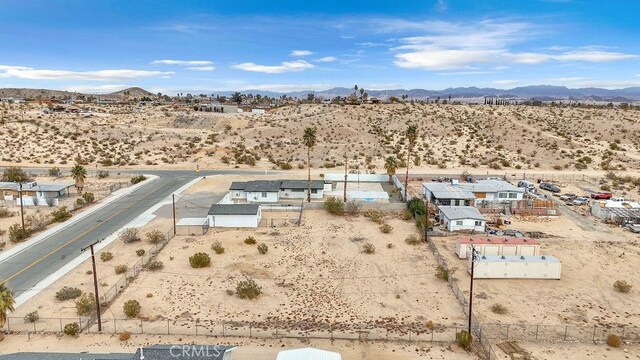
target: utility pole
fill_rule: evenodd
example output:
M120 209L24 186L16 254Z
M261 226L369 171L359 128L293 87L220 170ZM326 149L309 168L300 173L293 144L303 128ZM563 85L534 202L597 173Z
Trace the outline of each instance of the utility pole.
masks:
M172 194L172 204L173 220L173 224L174 236L176 233L176 216L175 199L175 194L176 193Z
M348 158L346 148L345 150L344 157L345 161L345 165L344 184L344 191L343 200L346 204L347 200L347 188L348 168Z
M469 308L468 330L469 335L470 333L471 335L472 319L472 308L473 294L474 272L476 257L476 251L474 246L472 244L471 249L471 276L470 287Z
M23 183L19 182L19 190L20 208L21 216L22 230L23 234L26 234L25 229L24 212L23 205L22 188L22 184Z
M101 316L100 299L99 301L98 287L95 256L94 251L94 245L98 244L102 240L98 240L84 248L81 248L81 252L85 252L88 247L90 250L92 261L93 270L94 286L95 293L96 311L98 327L98 331L100 332L102 331Z
M425 201L425 214L424 233L424 242L427 243L428 243L428 239L429 219L429 201L428 197Z

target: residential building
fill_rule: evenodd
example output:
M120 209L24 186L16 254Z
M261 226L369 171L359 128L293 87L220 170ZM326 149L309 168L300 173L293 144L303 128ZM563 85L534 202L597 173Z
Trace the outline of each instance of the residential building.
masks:
M640 223L640 203L629 201L619 201L608 200L604 201L592 201L591 214L604 221L610 221L621 225L629 223L631 224Z
M475 249L477 255L515 255L534 256L540 254L540 245L537 240L529 238L507 237L459 237L456 242L456 254L461 259L465 259L471 256L471 249Z
M229 189L233 200L245 200L248 202L271 203L277 203L278 201L292 199L306 199L309 185L306 180L255 180L257 181L237 182L233 182ZM325 191L331 191L332 183L321 180L311 180L311 199L323 199Z
M474 279L550 279L559 280L561 276L561 262L558 258L551 256L511 256L489 255L483 255L477 258L474 267ZM471 274L472 258L470 257L468 261L467 271Z
M259 204L213 204L210 208L208 214L208 223L209 227L243 227L254 228L259 226L261 219L261 210Z
M52 205L61 198L70 196L70 192L69 189L75 185L72 183L38 183L35 182L23 184L22 189L23 205ZM12 201L18 199L20 190L19 184L12 182L0 182L0 191L5 201Z
M491 180L478 180L477 182L469 183L461 183L456 185L457 188L472 192L476 199L476 205L483 202L503 203L512 201L523 200L525 189L517 187L506 181L493 179Z
M470 191L462 189L456 186L456 184L437 182L430 182L428 183L423 183L423 196L436 206L474 206L475 197L474 194Z
M465 230L469 231L484 232L486 225L486 219L477 208L469 206L438 206L440 223L446 227L448 231L460 231Z

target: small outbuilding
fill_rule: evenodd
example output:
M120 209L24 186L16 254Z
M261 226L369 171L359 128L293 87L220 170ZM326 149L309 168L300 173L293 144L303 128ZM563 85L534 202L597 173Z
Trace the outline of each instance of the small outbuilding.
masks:
M511 256L489 255L484 255L476 258L474 273L474 279L554 279L559 280L561 276L561 263L558 258L551 256ZM472 261L470 256L469 258L467 269L470 274L471 272Z
M309 347L300 349L284 350L279 352L275 360L342 360L341 356L339 353Z
M538 241L530 238L504 237L459 237L456 242L456 255L461 259L467 259L471 254L472 248L476 250L476 255L515 255L534 256L540 254L540 245Z
M470 206L438 206L440 222L447 228L448 231L461 231L466 230L480 232L484 232L486 225L486 219L477 208Z
M243 227L254 228L259 226L261 219L261 210L259 204L213 204L209 210L208 215L208 227Z

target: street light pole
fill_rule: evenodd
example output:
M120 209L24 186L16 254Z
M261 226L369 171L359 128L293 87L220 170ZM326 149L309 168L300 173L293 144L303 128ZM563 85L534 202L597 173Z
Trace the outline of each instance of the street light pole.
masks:
M89 247L91 255L92 261L93 270L94 286L95 293L96 311L98 327L98 331L100 332L102 331L100 303L98 291L98 284L97 279L96 264L94 250L94 245L98 244L98 243L103 240L99 240L95 242L87 246L87 247L81 248L81 252L84 252Z
M471 334L472 320L472 312L473 292L474 276L474 272L476 257L476 251L474 246L472 244L471 249L472 249L471 260L471 274L470 289L469 304L468 333Z

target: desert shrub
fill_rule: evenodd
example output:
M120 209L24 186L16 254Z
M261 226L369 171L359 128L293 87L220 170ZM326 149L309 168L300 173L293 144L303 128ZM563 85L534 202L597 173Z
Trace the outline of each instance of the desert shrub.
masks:
M53 167L48 170L48 175L52 177L57 177L61 176L61 170L57 167Z
M123 311L125 315L129 318L133 318L137 317L140 313L141 311L141 307L140 303L136 300L129 300L124 303L123 307Z
M198 252L189 258L189 262L192 268L202 268L206 267L210 265L210 259L209 255L203 252Z
M0 207L0 218L8 218L14 216L15 214L14 212L10 211L5 207Z
M268 246L266 244L262 243L257 246L257 249L259 253L264 255L265 254L268 252Z
M66 206L63 206L58 209L52 212L51 211L52 222L56 222L60 223L65 221L72 217L71 213L67 211Z
M402 213L402 219L405 221L409 221L413 219L413 217L412 213L408 210L407 210Z
M68 287L66 286L61 289L57 291L55 296L57 300L61 301L73 299L78 298L82 293L83 292L79 289L74 287Z
M365 212L364 216L374 222L378 224L382 224L384 220L384 215L382 211L378 210L369 210Z
M212 251L213 249L216 254L223 254L225 250L220 241L215 241L212 245Z
M413 234L411 235L410 235L405 239L405 243L406 243L413 246L418 245L422 243L422 241L417 235Z
M238 282L236 289L236 293L239 298L244 299L253 299L258 297L261 293L261 287L257 285L253 279L247 278L248 279Z
M491 310L493 313L503 315L507 313L508 312L507 308L502 305L503 304L496 303L491 306Z
M25 315L24 319L25 323L34 323L39 320L39 315L37 310L36 310Z
M81 207L81 206L85 205L85 203L84 199L81 198L77 198L76 201L76 207Z
M146 180L147 178L143 175L139 175L131 178L131 185L136 184Z
M78 316L86 316L91 314L95 311L96 307L95 297L93 293L84 293L76 300L75 304Z
M164 265L163 266L163 262L156 259L154 259L150 261L145 265L148 270L154 271L162 269Z
M387 243L387 248L390 249L394 248L396 246L392 243Z
M436 272L435 276L440 279L448 282L450 274L449 270L442 266L443 265L438 265L436 268Z
M145 236L148 242L155 244L159 243L165 240L165 235L160 231L156 229L154 229L146 234Z
M256 240L253 236L248 236L244 241L245 244L252 245L256 244L257 241Z
M407 206L411 214L415 214L419 216L425 214L426 212L426 207L424 202L419 198L412 198L408 203L407 201Z
M102 252L100 255L100 259L104 262L110 261L111 260L115 257L114 256L111 252Z
M97 176L99 179L103 179L109 177L109 172L105 170L98 170L97 175Z
M374 254L375 252L375 247L373 244L369 243L364 243L366 244L363 244L362 252L366 254Z
M615 289L619 292L623 293L627 293L631 291L632 285L628 283L624 280L616 280L613 285Z
M126 331L119 333L118 337L119 341L128 341L131 337L131 333L127 331Z
M25 220L26 226L30 231L40 231L44 230L49 223L50 223L48 215L38 212L32 215L25 216Z
M134 228L128 228L124 230L123 230L121 234L120 235L120 239L125 243L131 243L139 241L141 241L138 230Z
M464 330L461 331L457 333L456 334L456 343L462 348L466 350L469 350L472 344L473 338L473 337L468 331Z
M115 274L119 274L118 275L125 273L128 269L128 266L123 264L122 265L118 265L114 268Z
M425 326L430 330L434 330L435 326L433 322L434 321L429 320L426 324Z
M21 167L11 166L4 169L1 181L6 182L28 182L29 178L25 171Z
M385 223L386 224L382 224L379 228L382 233L390 233L393 229L394 228L390 225Z
M145 254L145 250L143 249L140 249L136 250L136 255L140 257L144 255Z
M69 323L65 325L63 331L65 335L73 336L77 336L78 335L80 331L80 327L78 323Z
M611 347L617 348L621 346L622 344L621 338L618 336L614 334L609 334L607 337L606 343Z
M93 193L89 192L86 192L82 194L82 199L83 199L85 203L90 204L95 202L95 196Z
M336 197L330 197L325 201L324 206L325 210L331 214L336 215L343 215L345 210L344 207L344 202L340 199Z
M21 226L18 224L14 224L9 227L8 232L9 230L9 240L14 244L25 240L29 235L29 231L25 229L24 231Z
M345 205L345 211L348 215L353 216L357 215L361 210L362 206L361 204L354 200L350 200L352 201L348 201Z

